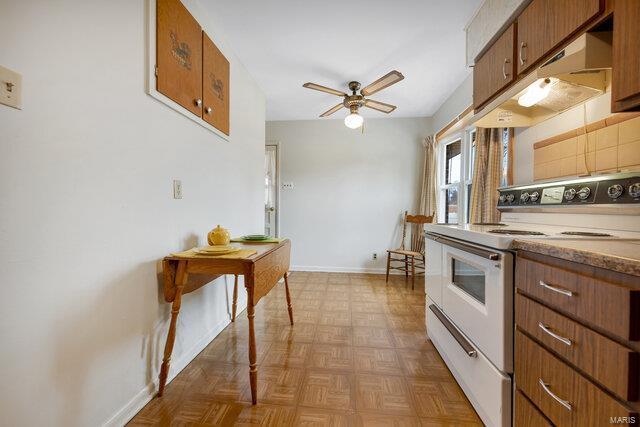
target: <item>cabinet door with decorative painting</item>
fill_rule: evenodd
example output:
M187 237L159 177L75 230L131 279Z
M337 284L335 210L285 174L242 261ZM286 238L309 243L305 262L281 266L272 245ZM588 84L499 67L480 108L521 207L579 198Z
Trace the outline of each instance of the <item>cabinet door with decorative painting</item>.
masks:
M204 120L225 134L229 136L230 127L229 122L230 66L229 62L216 46L206 33L202 32L203 58L203 76L202 80L203 88L203 116Z
M200 25L179 0L157 0L157 28L156 41L157 67L156 90L198 116L202 116L202 31Z

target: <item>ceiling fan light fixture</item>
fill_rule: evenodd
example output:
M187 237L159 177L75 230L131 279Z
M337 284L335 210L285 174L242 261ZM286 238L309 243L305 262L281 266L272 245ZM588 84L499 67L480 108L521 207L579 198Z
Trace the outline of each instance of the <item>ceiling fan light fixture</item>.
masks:
M344 122L345 126L346 126L352 129L356 129L362 126L364 120L362 116L356 112L350 114L345 117Z

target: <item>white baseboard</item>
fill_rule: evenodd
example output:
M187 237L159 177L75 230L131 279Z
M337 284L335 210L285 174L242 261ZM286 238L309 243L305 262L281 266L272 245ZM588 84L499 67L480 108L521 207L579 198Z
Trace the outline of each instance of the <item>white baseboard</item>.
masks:
M291 271L321 272L353 273L386 274L386 268L366 268L344 267L335 267L313 266L297 266L295 265L290 267ZM391 271L390 274L401 274L397 271Z
M123 426L135 416L149 401L155 397L158 387L158 379L156 378L149 383L139 392L123 407L107 421L102 426L117 427ZM184 354L178 360L172 360L168 376L167 385L225 328L230 323L230 319L225 319L219 323L209 331L195 344ZM238 306L237 312L240 313L247 308L245 306Z

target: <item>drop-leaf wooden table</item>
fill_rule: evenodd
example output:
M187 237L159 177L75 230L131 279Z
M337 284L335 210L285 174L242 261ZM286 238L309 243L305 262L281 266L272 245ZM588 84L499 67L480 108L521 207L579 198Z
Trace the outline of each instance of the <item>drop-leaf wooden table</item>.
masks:
M182 296L199 288L221 275L228 274L235 275L232 309L232 322L235 318L237 298L238 275L244 275L244 283L247 293L247 312L249 327L249 357L250 369L249 373L252 399L253 404L257 404L257 377L256 346L254 324L255 307L259 300L264 296L277 284L280 279L284 278L290 323L293 325L293 317L288 282L291 242L287 238L279 243L237 243L233 245L258 252L248 258L238 259L228 259L217 257L184 257L170 256L163 259L164 293L165 300L172 303L171 318L159 379L159 387L158 396L162 396L166 384L176 332L176 324Z

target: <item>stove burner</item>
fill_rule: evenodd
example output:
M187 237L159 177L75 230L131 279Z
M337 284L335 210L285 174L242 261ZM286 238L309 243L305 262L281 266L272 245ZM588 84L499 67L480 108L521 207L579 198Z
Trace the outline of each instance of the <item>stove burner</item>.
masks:
M491 230L488 230L489 233L499 234L512 235L544 235L544 233L533 231L524 230L510 229L495 229Z
M571 231L567 231L559 233L563 235L575 236L596 237L612 237L612 235L611 234L603 233L587 232Z
M502 223L484 222L479 222L475 223L472 223L472 225L489 226L506 226L507 224Z

